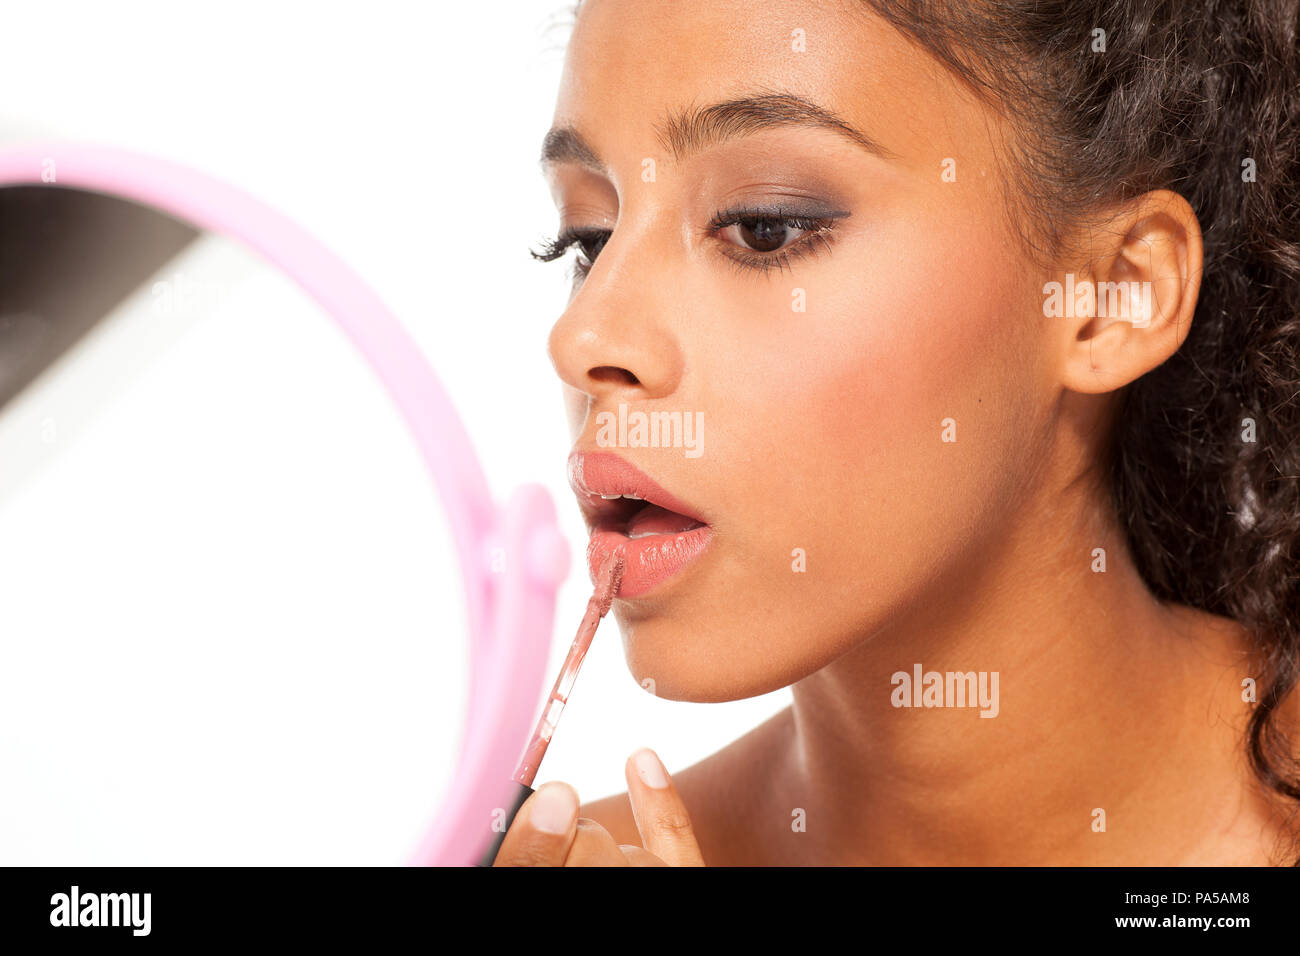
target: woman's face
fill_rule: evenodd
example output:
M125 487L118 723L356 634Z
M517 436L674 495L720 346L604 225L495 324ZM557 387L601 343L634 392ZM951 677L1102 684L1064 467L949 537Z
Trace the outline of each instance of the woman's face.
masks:
M564 384L576 453L612 453L637 467L709 526L683 541L670 535L686 525L664 514L627 538L631 587L615 605L632 674L661 697L725 701L774 690L808 675L921 608L961 599L960 586L1005 531L1048 441L1053 383L1043 317L1043 273L1028 260L1008 218L1004 162L995 152L1006 127L922 52L854 1L770 4L759 0L694 0L690 3L585 0L568 53L546 168L564 230L578 230L595 259L551 333L550 352ZM700 426L693 447L645 447L613 425L623 412L676 412ZM665 547L689 560L665 563L647 532L661 529Z

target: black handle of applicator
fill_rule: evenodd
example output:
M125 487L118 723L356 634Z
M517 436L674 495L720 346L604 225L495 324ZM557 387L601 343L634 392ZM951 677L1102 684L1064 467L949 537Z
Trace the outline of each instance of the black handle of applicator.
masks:
M476 866L490 868L493 864L507 833L523 803L535 792L533 788L516 781L512 781L516 790L512 805L507 811L504 827L499 831L493 833L490 842Z

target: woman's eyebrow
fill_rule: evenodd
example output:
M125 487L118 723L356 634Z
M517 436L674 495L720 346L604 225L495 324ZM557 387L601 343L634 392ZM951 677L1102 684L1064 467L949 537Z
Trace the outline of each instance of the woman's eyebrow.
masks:
M679 161L709 146L769 129L796 126L829 129L879 157L887 157L893 154L831 111L802 96L788 93L766 93L723 101L704 107L691 107L672 114L655 128L660 145ZM562 126L551 129L544 138L541 156L542 166L566 162L575 163L602 173L606 172L605 166L595 151L574 127Z

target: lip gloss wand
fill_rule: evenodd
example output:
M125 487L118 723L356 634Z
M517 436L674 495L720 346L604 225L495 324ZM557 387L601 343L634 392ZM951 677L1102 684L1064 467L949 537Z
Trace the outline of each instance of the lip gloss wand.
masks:
M546 752L584 659L590 647L600 621L607 613L621 585L625 562L624 552L620 549L607 557L597 572L595 587L578 630L543 711L534 734L512 779L517 786L512 806L508 809L504 827L494 835L478 865L491 867L508 830L521 806L534 791L532 787L539 765Z

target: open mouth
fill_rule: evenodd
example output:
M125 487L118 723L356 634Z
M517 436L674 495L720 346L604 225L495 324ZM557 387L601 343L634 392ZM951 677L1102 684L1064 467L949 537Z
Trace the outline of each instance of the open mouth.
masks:
M633 494L601 495L602 501L615 502L615 507L608 509L598 522L602 529L617 532L632 540L653 536L676 534L706 526L703 522L653 503Z
M569 480L592 533L587 556L592 575L608 555L618 549L625 554L625 570L619 598L630 598L646 594L680 572L706 549L712 535L708 522L690 506L672 496L646 475L619 456L608 453L573 453L569 460Z

